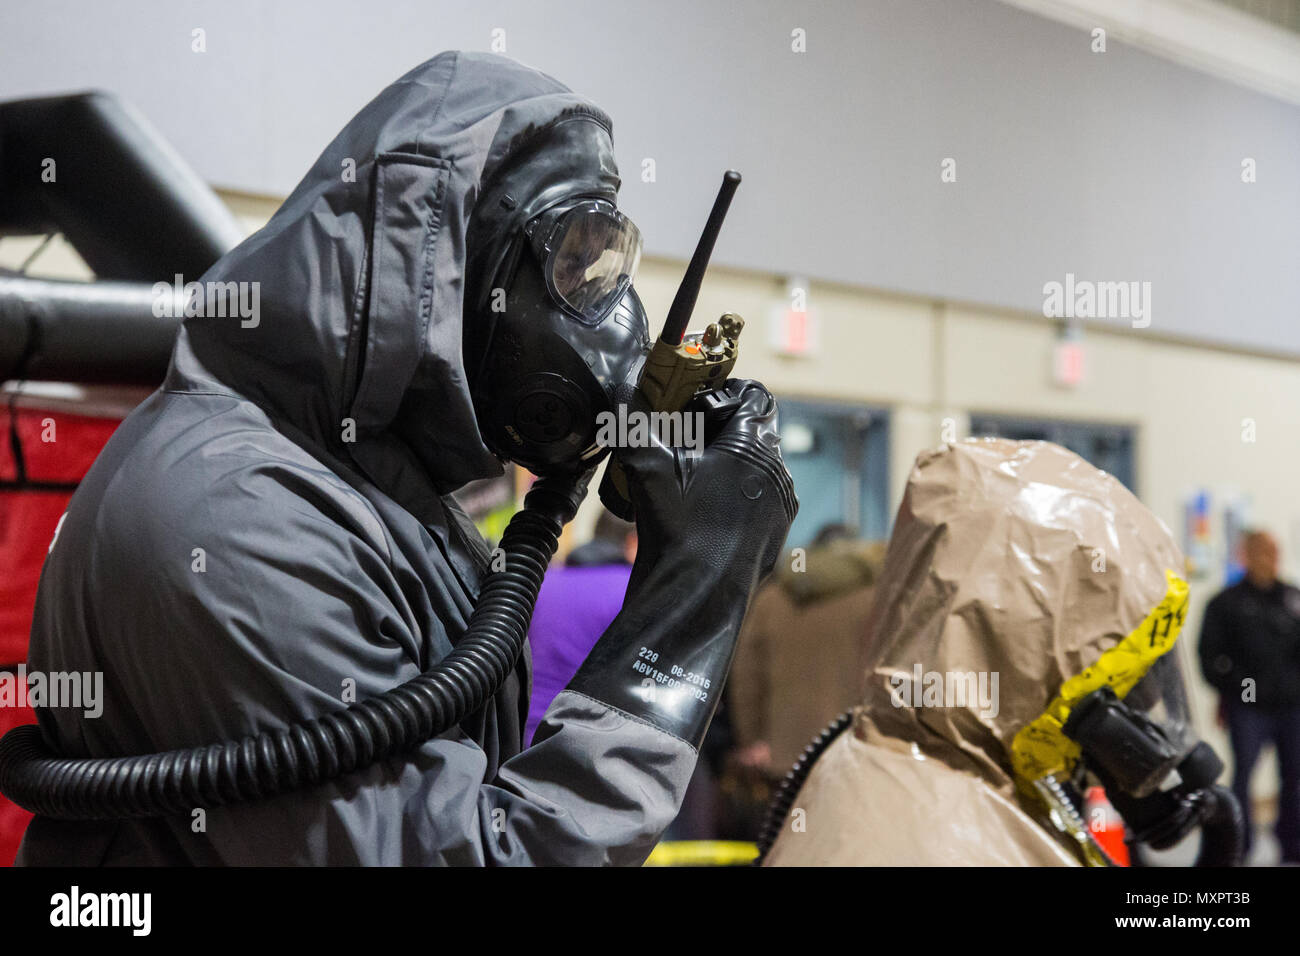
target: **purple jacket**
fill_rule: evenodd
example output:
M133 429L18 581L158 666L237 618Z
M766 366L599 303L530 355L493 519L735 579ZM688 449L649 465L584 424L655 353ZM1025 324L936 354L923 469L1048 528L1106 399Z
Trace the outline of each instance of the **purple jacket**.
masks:
M621 609L632 567L625 563L581 567L563 566L548 570L538 598L529 633L533 662L533 681L529 712L523 740L529 743L548 706L574 675L598 639L608 627Z

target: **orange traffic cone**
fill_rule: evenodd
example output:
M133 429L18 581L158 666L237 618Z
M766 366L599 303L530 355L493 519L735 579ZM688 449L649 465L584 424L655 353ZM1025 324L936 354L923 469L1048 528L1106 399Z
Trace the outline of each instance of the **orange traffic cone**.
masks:
M1118 864L1126 867L1130 865L1129 851L1125 841L1126 832L1121 817L1107 799L1104 790L1101 786L1093 786L1088 789L1085 796L1085 818L1090 831L1104 851Z

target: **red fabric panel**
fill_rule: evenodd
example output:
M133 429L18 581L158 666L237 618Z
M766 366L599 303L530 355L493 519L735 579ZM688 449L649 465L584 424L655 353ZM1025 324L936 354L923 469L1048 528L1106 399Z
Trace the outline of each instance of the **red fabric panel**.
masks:
M72 414L65 411L52 411L23 407L17 411L17 425L28 481L77 482L83 477L119 423L117 419Z
M33 815L0 797L0 866L11 866L20 844L23 834ZM0 707L0 735L17 726L36 722L35 715L30 708Z
M0 490L0 667L25 661L36 591L41 569L56 527L71 495L68 491L30 490ZM19 407L15 418L28 482L78 483L119 423L118 419L73 414L66 411ZM13 481L18 474L11 450L10 410L6 405L0 413L0 480Z
M10 433L10 423L11 419L10 410L7 404L0 404L0 481L14 481L18 475L12 451Z
M39 575L57 524L71 496L69 492L0 491L0 666L12 666L25 661Z
M0 489L0 667L12 667L25 661L38 581L50 543L72 493L68 491ZM18 407L14 431L18 432L27 481L67 484L79 482L118 425L119 419L74 414L61 410ZM0 797L0 865L11 865L31 815ZM13 415L8 405L0 405L0 481L16 481L19 475L11 444ZM35 723L35 714L28 708L0 707L0 734L20 724Z

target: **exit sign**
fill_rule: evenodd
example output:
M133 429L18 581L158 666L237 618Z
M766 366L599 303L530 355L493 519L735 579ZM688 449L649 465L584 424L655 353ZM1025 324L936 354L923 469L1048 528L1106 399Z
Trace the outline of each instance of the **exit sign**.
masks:
M783 304L773 308L770 318L769 331L769 343L778 354L795 357L806 357L817 354L819 342L819 327L816 313L812 310L795 310Z
M1054 348L1052 374L1054 384L1064 388L1074 388L1082 384L1085 376L1085 351L1083 343L1077 339L1067 339L1055 342Z

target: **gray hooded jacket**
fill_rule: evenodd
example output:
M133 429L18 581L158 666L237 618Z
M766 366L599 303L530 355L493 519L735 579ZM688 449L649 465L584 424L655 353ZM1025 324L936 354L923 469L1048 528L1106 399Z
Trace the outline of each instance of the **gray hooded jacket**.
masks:
M329 712L407 681L449 653L465 628L488 557L482 539L446 494L468 480L500 472L478 432L461 356L466 230L479 190L521 134L577 111L608 125L602 113L549 77L497 56L447 52L416 68L380 94L342 131L269 223L212 267L204 281L258 283L258 318L187 318L165 384L122 424L72 499L43 571L31 641L30 670L103 672L102 716L91 720L75 709L43 709L37 715L48 745L72 757L138 754L235 739ZM28 830L18 861L28 864L332 864L639 863L674 816L696 757L684 741L570 690L557 696L531 748L520 750L529 682L528 653L489 705L412 754L309 790L173 819L73 823L37 818Z

